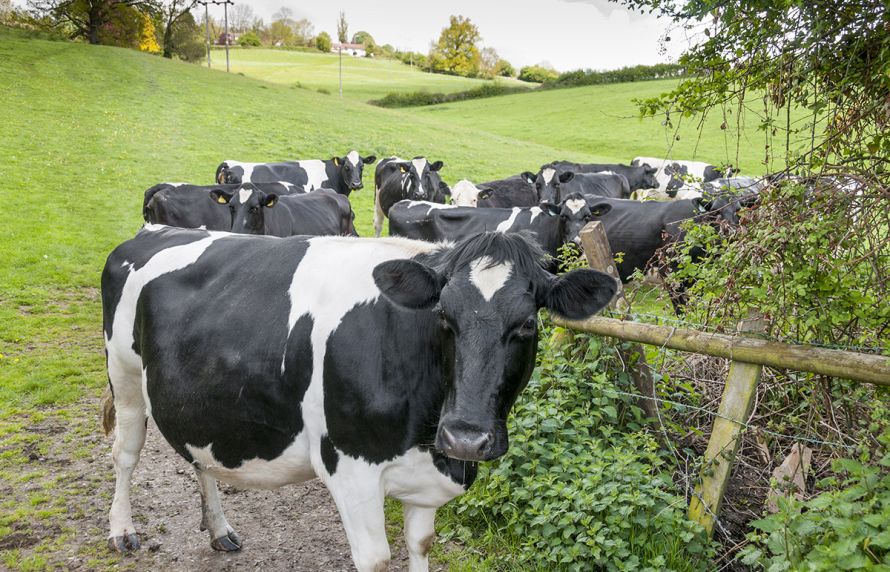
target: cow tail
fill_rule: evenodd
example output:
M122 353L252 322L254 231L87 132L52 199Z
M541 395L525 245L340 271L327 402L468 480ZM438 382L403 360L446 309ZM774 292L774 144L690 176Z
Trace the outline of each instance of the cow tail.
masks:
M114 428L116 423L116 411L114 403L114 396L109 385L106 389L101 399L102 426L106 436L110 434Z

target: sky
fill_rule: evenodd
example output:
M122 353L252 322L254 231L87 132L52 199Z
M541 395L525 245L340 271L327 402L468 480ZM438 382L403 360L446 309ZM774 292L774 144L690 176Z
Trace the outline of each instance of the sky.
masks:
M448 24L450 15L465 15L479 28L483 46L494 47L501 56L517 66L546 63L560 71L585 68L604 70L639 64L650 64L675 61L683 47L677 37L663 46L660 41L669 27L668 21L650 15L630 12L622 6L603 0L489 0L353 0L297 2L285 0L242 0L252 6L255 15L270 23L272 14L283 6L290 8L297 18L306 18L314 24L316 34L326 30L336 41L336 24L339 11L345 11L350 36L360 30L368 31L378 44L390 44L397 48L427 53L431 43ZM221 17L223 9L217 8L216 13Z

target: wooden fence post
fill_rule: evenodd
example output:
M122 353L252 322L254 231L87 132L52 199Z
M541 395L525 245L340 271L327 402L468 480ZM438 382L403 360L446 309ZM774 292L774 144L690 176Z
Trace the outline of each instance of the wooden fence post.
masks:
M624 289L619 277L614 260L603 225L598 220L589 223L580 231L579 235L585 255L591 268L607 273L618 281L618 290L612 304L617 309L625 313L629 312L629 306L624 294ZM647 417L654 420L658 418L657 402L655 400L655 387L651 370L648 365L643 347L637 343L631 343L618 351L630 374L637 390L641 395L647 397L638 399L638 405Z
M723 393L704 457L700 480L696 487L688 509L689 518L703 525L708 535L712 536L716 521L731 474L733 464L742 439L743 430L752 411L756 390L762 371L762 365L735 361L731 362ZM753 317L741 322L738 329L739 333L765 333L767 322L761 317Z

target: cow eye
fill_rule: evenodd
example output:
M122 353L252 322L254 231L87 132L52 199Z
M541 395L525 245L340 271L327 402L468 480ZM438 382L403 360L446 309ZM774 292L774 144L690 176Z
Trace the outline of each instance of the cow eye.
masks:
M535 333L537 329L537 315L531 315L525 320L519 328L517 332L520 336L527 336L531 335Z
M249 208L249 212L252 214L256 214L258 211L258 207L254 206L253 206Z

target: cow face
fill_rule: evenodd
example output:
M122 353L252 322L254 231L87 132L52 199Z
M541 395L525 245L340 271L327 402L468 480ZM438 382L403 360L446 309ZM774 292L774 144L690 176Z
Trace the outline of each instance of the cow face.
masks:
M544 272L540 265L541 250L522 234L485 233L468 239L431 261L395 260L380 264L374 270L374 279L384 296L401 307L432 313L447 350L445 356L446 386L434 446L447 456L467 461L489 460L504 455L508 446L506 420L512 405L530 377L534 367L538 336L537 310L542 307L573 320L588 317L608 304L616 290L616 282L606 274L590 270L576 270L557 278Z
M541 203L550 203L557 204L561 202L561 185L569 182L574 179L575 174L571 171L560 173L555 169L551 167L543 167L535 179L535 188Z
M363 189L363 184L362 178L363 172L363 166L366 164L373 164L376 160L376 156L361 157L357 151L353 150L343 157L334 157L330 160L339 170L341 182L343 186L351 191Z
M430 164L424 157L417 157L409 161L405 161L398 164L402 179L403 196L411 200L435 200L440 197L439 201L444 201L444 194L441 188L443 184L438 172L443 166L442 160Z
M561 205L555 205L551 203L547 203L540 205L547 215L560 217L559 229L560 229L561 244L574 244L577 248L581 246L580 232L594 217L603 215L613 208L607 203L599 203L591 207L580 193L573 193L566 198Z
M699 201L701 208L716 215L718 220L721 219L734 226L738 225L740 221L738 213L742 206L740 198L733 195L729 192L722 192L715 194L705 194Z
M232 223L231 232L245 234L265 234L264 209L274 207L278 201L278 195L272 193L268 194L258 190L242 187L237 192L220 189L210 190L210 197L218 203L228 205L231 213Z
M654 189L660 186L656 176L657 168L649 166L647 163L642 164L643 174L641 179L642 189Z
M452 204L456 206L471 207L476 207L481 190L464 178L456 184L451 190Z

